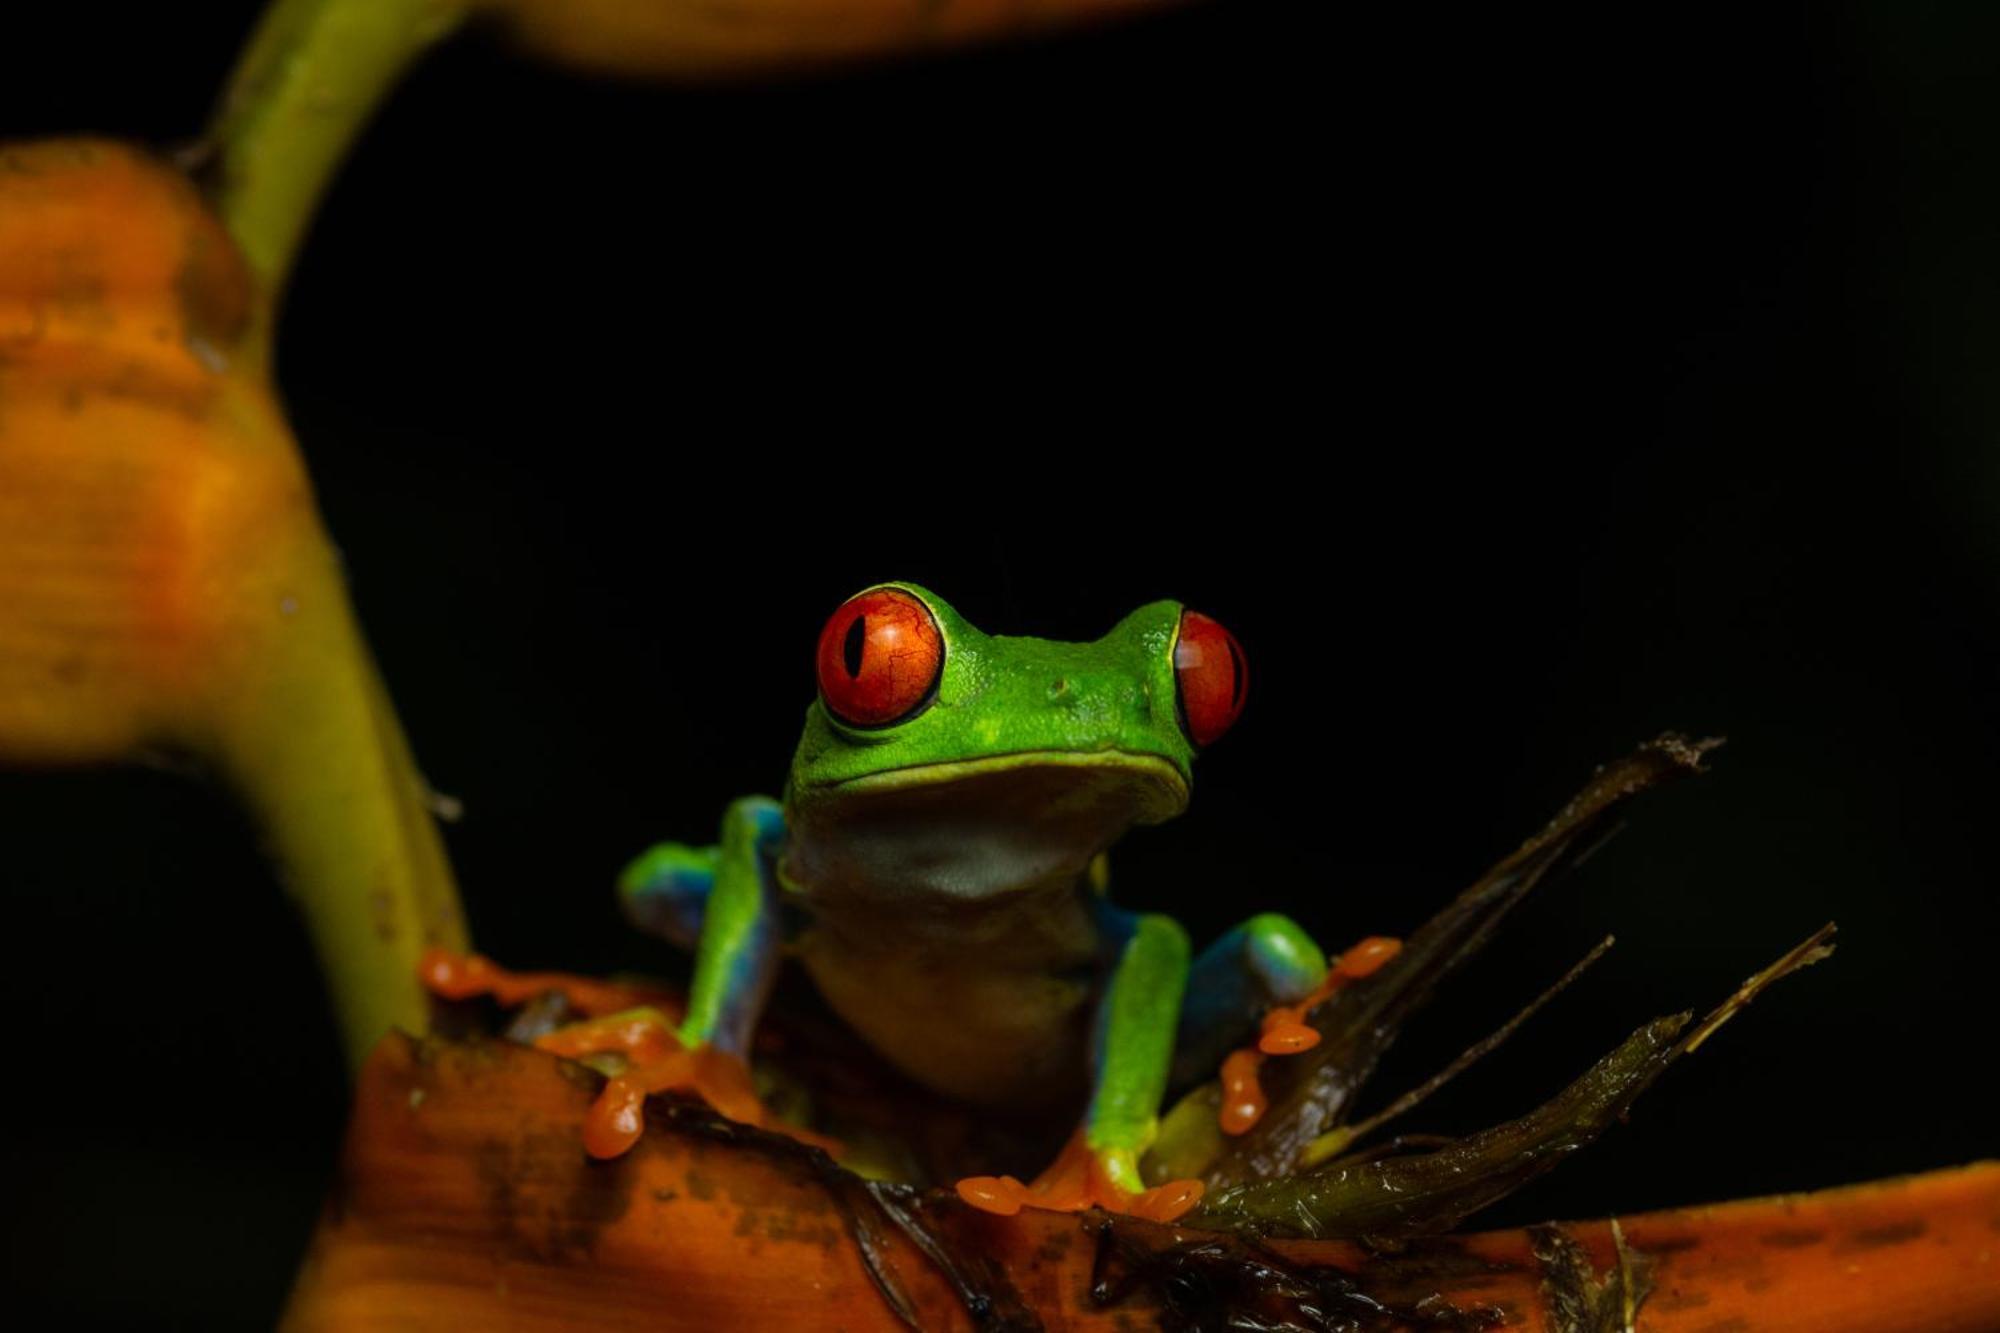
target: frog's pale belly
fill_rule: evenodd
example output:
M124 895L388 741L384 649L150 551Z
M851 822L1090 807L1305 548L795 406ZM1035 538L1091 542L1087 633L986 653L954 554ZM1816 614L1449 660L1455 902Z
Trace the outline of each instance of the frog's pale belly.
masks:
M1079 1100L1087 1084L1092 1002L1108 964L1089 867L1125 827L1172 807L1185 793L1160 772L1126 755L1113 762L1095 755L1051 757L878 790L839 786L787 811L787 844L776 870L783 887L813 919L795 949L826 998L852 1028L913 1079L957 1098L988 1106L1028 1108Z
M992 903L946 928L907 907L845 905L818 913L818 921L796 941L797 954L832 1007L876 1050L915 1080L950 1096L980 1105L1027 1110L1080 1100L1087 1083L1087 1044L1100 960L1096 936L1074 892L1056 902Z

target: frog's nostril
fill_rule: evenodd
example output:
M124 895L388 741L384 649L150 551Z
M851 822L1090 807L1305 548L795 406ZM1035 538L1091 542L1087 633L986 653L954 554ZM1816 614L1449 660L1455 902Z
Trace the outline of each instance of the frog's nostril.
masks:
M1048 695L1051 700L1060 700L1069 693L1070 685L1067 679L1059 677L1053 680L1048 687Z

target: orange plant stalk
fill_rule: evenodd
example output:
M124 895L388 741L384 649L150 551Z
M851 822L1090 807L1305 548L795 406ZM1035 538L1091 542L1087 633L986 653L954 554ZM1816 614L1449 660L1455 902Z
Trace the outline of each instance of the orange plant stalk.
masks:
M390 1038L363 1069L339 1189L319 1228L284 1324L289 1333L385 1326L408 1330L507 1329L974 1328L967 1291L993 1315L1032 1319L1048 1329L1122 1329L1222 1313L1288 1318L1286 1289L1309 1290L1324 1314L1350 1314L1360 1329L1624 1330L1645 1333L1786 1329L1828 1333L1986 1333L2000 1327L2000 1162L1816 1193L1575 1224L1434 1238L1379 1256L1352 1242L1271 1242L1260 1252L1223 1233L1029 1209L1007 1219L973 1211L950 1197L879 1194L805 1149L771 1147L696 1108L654 1104L639 1147L613 1162L590 1161L576 1146L599 1076L523 1046Z

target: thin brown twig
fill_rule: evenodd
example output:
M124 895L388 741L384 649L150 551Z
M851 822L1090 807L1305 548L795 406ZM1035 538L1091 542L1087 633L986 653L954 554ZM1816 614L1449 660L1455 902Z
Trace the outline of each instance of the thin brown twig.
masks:
M1413 1088L1375 1114L1346 1128L1333 1130L1307 1151L1304 1166L1316 1165L1421 1103L1473 1064L1503 1044L1516 1030L1604 955L1615 942L1615 936L1606 936L1557 980L1498 1029L1470 1047L1432 1077Z
M1679 1045L1680 1053L1691 1053L1720 1027L1771 985L1794 972L1831 956L1834 950L1831 941L1838 927L1830 921L1774 963L1746 980L1733 995L1712 1011L1682 1037Z

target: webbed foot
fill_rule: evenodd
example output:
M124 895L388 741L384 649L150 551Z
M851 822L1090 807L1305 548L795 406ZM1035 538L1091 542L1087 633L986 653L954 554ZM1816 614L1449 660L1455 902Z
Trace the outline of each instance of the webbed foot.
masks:
M574 1008L592 1017L545 1033L533 1045L552 1054L593 1064L608 1056L607 1082L584 1119L583 1141L586 1152L599 1159L615 1158L630 1150L643 1132L645 1098L655 1092L690 1091L727 1118L787 1135L837 1154L841 1144L772 1115L758 1096L746 1061L709 1044L685 1046L676 1035L679 998L651 989L560 973L513 973L478 955L430 950L419 963L422 980L432 992L450 1000L489 994L503 1005L516 1005L549 991L560 991Z
M1133 1153L1123 1150L1090 1148L1081 1129L1069 1141L1054 1163L1029 1185L1011 1176L970 1177L957 1182L958 1196L976 1209L1004 1216L1015 1216L1024 1206L1072 1213L1094 1208L1164 1223L1178 1219L1200 1201L1204 1187L1198 1179L1174 1180L1152 1188L1141 1188Z
M711 1045L684 1046L662 1013L643 1007L566 1026L536 1039L536 1048L578 1061L611 1053L624 1057L624 1069L611 1075L585 1118L583 1140L587 1153L599 1159L616 1158L630 1149L643 1133L645 1097L670 1090L691 1092L728 1119L780 1133L837 1154L841 1144L774 1116L757 1095L748 1064L739 1057Z
M1255 1126L1269 1107L1260 1082L1261 1066L1267 1057L1297 1055L1319 1044L1320 1034L1305 1021L1311 1010L1351 982L1372 974L1396 956L1403 944L1397 938L1376 936L1364 939L1334 960L1318 987L1295 1003L1273 1007L1263 1015L1257 1044L1231 1052L1221 1066L1222 1095L1219 1116L1220 1127L1226 1134L1241 1135Z

